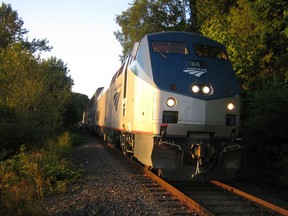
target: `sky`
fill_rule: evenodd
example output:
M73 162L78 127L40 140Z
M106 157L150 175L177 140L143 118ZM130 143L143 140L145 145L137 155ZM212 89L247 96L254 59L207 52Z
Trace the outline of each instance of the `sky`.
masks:
M84 94L91 98L98 87L104 87L108 88L112 77L116 71L120 68L121 64L119 56L122 54L122 48L113 33L114 32L121 29L115 21L116 15L120 15L130 7L131 0L62 0L2 0L6 4L11 4L12 8L24 22L24 27L29 31L28 36L29 40L35 39L46 39L50 42L48 45L53 47L52 51L40 55L43 59L53 56L62 60L67 66L70 71L69 74L74 81L73 92Z

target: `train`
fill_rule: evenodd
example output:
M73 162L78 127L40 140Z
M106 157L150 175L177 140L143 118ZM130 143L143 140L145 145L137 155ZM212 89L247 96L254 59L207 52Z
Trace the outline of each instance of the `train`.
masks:
M224 45L207 37L188 32L160 32L145 35L140 41L135 43L129 56L112 78L110 86L104 92L104 87L98 87L83 113L83 122L91 132L118 146L125 154L134 158L142 164L152 170L165 179L176 180L190 180L202 178L230 178L241 166L242 146L238 143L240 123L240 87L231 63Z

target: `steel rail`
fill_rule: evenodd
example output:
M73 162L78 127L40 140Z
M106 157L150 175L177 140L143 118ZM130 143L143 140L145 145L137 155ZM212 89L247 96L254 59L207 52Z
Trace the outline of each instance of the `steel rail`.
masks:
M194 211L199 215L204 216L216 216L208 210L178 190L162 179L150 171L146 168L145 169L145 174L158 183L166 190L168 191L174 196L181 202L189 208Z
M241 196L254 202L262 206L275 212L276 212L281 215L286 216L288 215L288 210L285 209L268 202L265 201L259 198L242 191L233 187L217 181L212 181L210 182L217 186L230 191Z

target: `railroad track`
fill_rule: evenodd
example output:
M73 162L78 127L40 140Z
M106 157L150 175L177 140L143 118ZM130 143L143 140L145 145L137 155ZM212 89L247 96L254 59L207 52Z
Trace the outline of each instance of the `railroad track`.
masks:
M244 215L242 216L253 215L287 215L288 211L269 203L269 205L262 205L266 201L261 200L259 203L254 200L236 193L234 192L238 190L222 183L215 181L210 182L170 182L174 187L183 192L187 196L198 203L208 211L204 215L238 215ZM271 206L277 207L273 209ZM246 194L250 196L252 195Z
M138 183L143 185L154 197L158 202L168 208L172 215L206 215L210 216L214 215L229 216L239 215L243 216L256 215L288 215L288 211L272 204L264 201L237 189L216 181L206 182L167 182L157 176L130 158L125 156L110 145L106 145L108 146L107 150L118 160L120 165L126 169Z
M113 146L108 144L108 151L118 162L132 177L137 182L145 187L153 196L158 203L166 207L172 215L181 215L185 216L186 215L197 216L196 212L188 207L176 197L169 191L165 188L157 181L153 178L151 178L151 174L155 176L153 177L157 177L138 163L130 158L123 155L120 151L116 150Z

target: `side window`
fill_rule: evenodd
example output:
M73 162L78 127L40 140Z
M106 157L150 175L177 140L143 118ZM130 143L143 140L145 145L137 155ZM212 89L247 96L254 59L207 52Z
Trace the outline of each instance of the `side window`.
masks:
M117 74L118 71L117 71L112 78L110 85L110 86L115 82Z
M139 47L140 43L139 42L135 42L133 46L133 48L131 54L132 59L134 59L136 57Z
M122 74L123 70L125 64L122 64L121 68L116 72L112 78L110 85L111 86L121 74Z
M117 74L117 78L118 77L122 74L125 63L124 65L123 63Z

